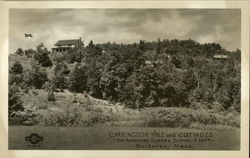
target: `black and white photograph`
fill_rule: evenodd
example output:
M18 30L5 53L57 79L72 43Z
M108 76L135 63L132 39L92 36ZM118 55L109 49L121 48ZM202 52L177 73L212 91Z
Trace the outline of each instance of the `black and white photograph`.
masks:
M212 8L204 9L194 8L91 8L10 8L9 13L8 94L8 150L214 150L241 151L241 115L242 111L241 96L241 63L242 59L241 42L241 9L220 9Z

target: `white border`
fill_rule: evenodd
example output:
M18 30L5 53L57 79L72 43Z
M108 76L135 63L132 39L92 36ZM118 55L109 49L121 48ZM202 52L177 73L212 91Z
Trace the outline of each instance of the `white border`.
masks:
M0 158L19 157L62 157L127 157L166 157L173 158L186 157L221 158L225 157L228 158L248 158L249 148L249 42L249 15L250 1L180 1L118 1L62 1L38 1L34 2L28 1L17 2L13 1L6 1L4 2L0 2L0 66L0 138ZM171 150L163 151L151 151L147 150L141 151L124 151L110 150L104 151L98 150L88 151L66 150L22 150L24 151L16 150L8 150L8 125L7 120L8 114L7 110L8 94L8 23L8 10L11 8L205 8L236 8L241 9L241 49L242 53L241 84L242 84L241 91L241 102L242 106L241 125L242 128L241 133L241 151L197 151L193 150L187 151L175 151Z

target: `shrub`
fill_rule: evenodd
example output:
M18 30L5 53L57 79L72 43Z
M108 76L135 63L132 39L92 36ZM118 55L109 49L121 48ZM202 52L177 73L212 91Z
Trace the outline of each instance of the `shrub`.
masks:
M85 89L86 91L87 85L87 77L85 73L86 73L86 68L85 66L80 64L76 64L73 70L70 74L69 81L69 89L70 91L79 93L84 91Z
M54 69L54 75L52 81L52 83L53 87L58 88L62 91L64 89L68 86L67 85L66 82L67 84L66 76L69 74L70 70L69 70L67 65L65 63L59 62L61 63L57 63Z
M103 124L118 121L117 116L116 118L115 114L109 113L103 111L102 108L94 108L89 115L89 120L88 125L92 125L90 126L97 124Z
M74 50L69 52L68 52L65 54L67 62L70 63L78 62L78 63L82 61L80 60L82 60L84 56L83 57L83 52Z
M24 70L22 64L18 61L16 61L10 69L10 73L13 74L22 74Z
M9 114L9 125L33 125L37 123L35 120L36 115L35 110L34 108L26 107L23 106L23 102L20 97L20 93L15 85L15 84L10 86L9 95L9 106L8 110Z
M40 89L43 87L43 86L48 80L47 74L45 70L40 68L40 66L34 63L31 70L30 70L28 75L29 77L29 83L35 87L35 88Z
M37 124L37 120L36 118L37 114L33 111L31 111L27 109L24 110L26 111L19 111L15 112L15 114L13 116L9 117L9 125L27 125L29 126Z
M47 95L48 101L56 102L54 101L56 101L53 91L49 91L51 92L48 92L48 97Z
M145 120L145 125L151 127L189 127L190 124L192 119L191 118L191 114L189 110L185 108L147 108L142 111L142 120Z
M15 51L16 56L17 55L22 56L24 55L24 53L23 49L19 48Z
M186 108L174 108L176 107L168 108L159 107L157 108L147 108L143 109L141 115L141 119L139 120L144 120L145 122L145 126L152 127L181 127L190 128L197 127L202 128L203 126L218 125L225 126L240 127L240 122L238 118L238 114L234 114L228 113L224 114L216 112L217 111L201 110L194 110Z
M28 49L26 50L25 51L25 56L29 57L27 58L32 58L34 55L35 54L38 52L32 49Z
M9 93L9 97L8 95L9 99L8 101L9 103L8 108L9 122L10 126L12 124L18 124L22 122L21 118L19 122L19 113L20 111L24 111L23 102L22 103L21 99L19 95L19 92L17 87L16 84L14 84L10 86Z
M46 48L42 49L39 45L37 48L37 51L34 55L34 59L37 60L40 65L44 67L51 67L53 65L48 55L49 53L49 52Z
M80 114L78 110L74 108L72 109L62 110L58 108L52 108L48 110L46 115L42 115L38 116L40 117L39 125L40 124L47 126L62 126L66 127L70 126L74 126L78 124L80 118Z

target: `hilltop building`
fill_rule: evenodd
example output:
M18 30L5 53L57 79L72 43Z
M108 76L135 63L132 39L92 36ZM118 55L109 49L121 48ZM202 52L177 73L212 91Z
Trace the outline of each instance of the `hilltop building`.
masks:
M73 50L81 50L84 45L84 44L81 39L81 38L77 39L73 39L63 40L56 41L58 42L54 45L57 47L52 48L52 52L67 52Z
M231 58L227 55L217 55L219 54L215 55L214 54L213 59L220 60Z

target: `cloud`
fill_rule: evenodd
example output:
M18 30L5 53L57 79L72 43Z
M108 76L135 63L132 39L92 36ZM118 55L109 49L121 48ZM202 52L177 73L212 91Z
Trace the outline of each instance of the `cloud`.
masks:
M149 41L156 40L158 37L172 39L193 39L202 43L211 42L218 42L224 47L230 50L233 50L240 47L240 10L234 9L149 9L10 9L10 51L12 52L18 48L24 46L24 33L32 33L35 37L27 40L28 47L34 47L42 42L49 48L53 47L54 43L60 39L69 39L82 37L86 45L91 39L96 43L110 42L129 43L138 42L140 39Z

